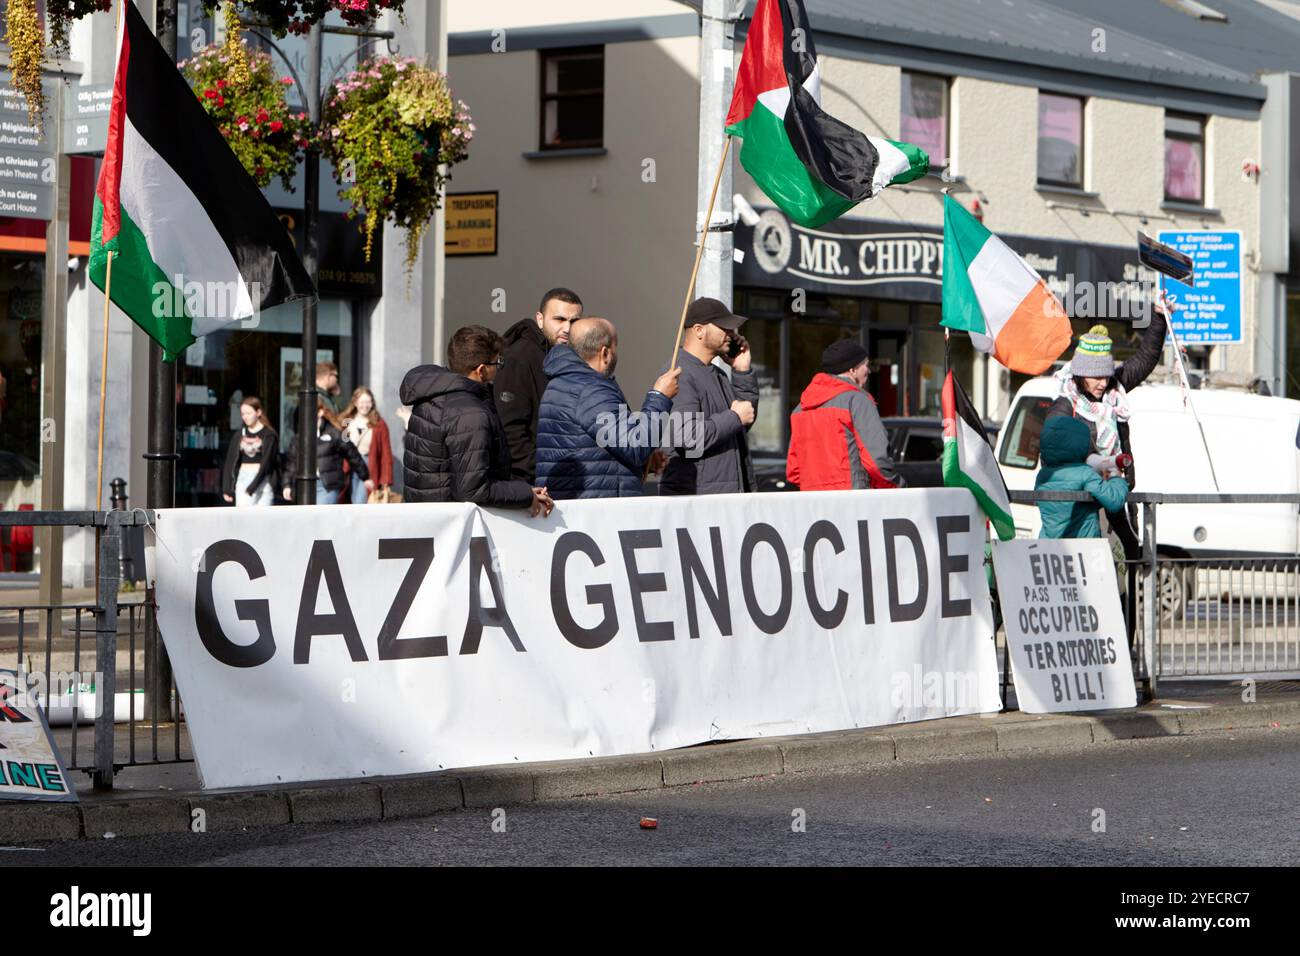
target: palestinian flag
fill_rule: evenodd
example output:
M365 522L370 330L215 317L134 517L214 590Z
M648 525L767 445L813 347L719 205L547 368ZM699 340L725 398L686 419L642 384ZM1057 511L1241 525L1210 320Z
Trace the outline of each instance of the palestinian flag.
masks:
M286 230L132 3L124 1L106 149L94 201L89 274L95 285L104 290L109 254L113 256L110 296L113 302L160 345L167 360L174 360L197 337L253 316L259 311L290 299L316 295Z
M967 394L949 369L945 379L941 398L943 443L942 466L944 485L948 487L963 487L971 491L1001 540L1012 540L1015 534L1008 491L995 458L994 450L988 439L982 423Z
M956 201L945 194L942 302L942 325L967 331L976 350L987 353L1011 370L1035 376L1047 370L1072 341L1070 321L1058 300L1035 270L980 223Z
M812 229L829 222L890 184L910 181L925 175L929 168L928 154L914 145L869 137L829 115L820 107L820 74L808 19L801 0L759 0L749 27L725 131L744 139L739 161L766 194L793 222Z

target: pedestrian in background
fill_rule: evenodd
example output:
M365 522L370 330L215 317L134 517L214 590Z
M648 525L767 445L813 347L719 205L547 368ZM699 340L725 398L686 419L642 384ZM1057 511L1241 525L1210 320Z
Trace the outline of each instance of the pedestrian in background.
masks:
M318 362L316 366L315 375L316 390L323 399L329 411L336 414L338 410L337 398L341 395L341 388L337 366L331 362Z
M698 415L700 423L695 448L672 448L660 482L660 493L670 495L751 492L757 488L747 442L747 432L755 420L759 394L756 377L751 370L752 356L747 342L737 331L746 319L733 314L721 301L708 297L696 299L688 308L682 347L675 362L681 367L678 393L673 402L674 415ZM712 362L718 357L731 368L731 376ZM661 376L670 369L663 367Z
M245 397L239 407L243 426L235 432L229 445L222 473L223 495L225 500L239 506L271 506L274 502L275 491L281 485L281 461L278 436L265 415L262 404L256 396Z
M583 302L571 289L556 287L544 294L534 317L521 320L507 329L503 336L502 365L493 383L495 404L505 431L511 454L511 475L535 485L535 458L540 404L547 381L543 366L546 355L553 346L569 342L571 323L583 314Z
M857 342L843 338L827 347L822 354L822 370L814 375L791 416L791 440L787 461L787 478L802 490L833 490L902 487L903 483L888 452L888 438L873 399L865 389L869 373L868 352Z
M341 416L345 437L367 461L370 479L362 481L359 475L349 470L351 504L365 504L371 501L386 500L392 483L393 457L388 426L378 412L372 390L362 385L353 391L349 404Z
M493 401L491 382L501 366L502 337L484 326L467 326L456 331L447 346L448 368L430 364L409 370L400 387L400 400L411 407L403 458L406 503L464 501L486 506L529 509L532 515L549 514L553 504L545 489L511 475L510 449Z
M354 473L359 474L363 482L369 478L368 466L353 444L344 440L338 417L327 408L323 397L317 396L317 439L316 504L336 504L348 486L348 479L344 472L343 464L345 460ZM288 455L289 468L284 490L284 498L291 501L293 497L292 480L297 474L297 443L291 445Z
M558 344L547 353L544 369L548 380L539 411L536 457L537 480L555 499L641 496L643 471L656 446L651 437L659 431L648 426L635 427L625 395L614 379L619 341L613 324L606 319L593 317L573 321L568 344ZM671 410L681 369L663 373L647 393L639 416L661 415Z

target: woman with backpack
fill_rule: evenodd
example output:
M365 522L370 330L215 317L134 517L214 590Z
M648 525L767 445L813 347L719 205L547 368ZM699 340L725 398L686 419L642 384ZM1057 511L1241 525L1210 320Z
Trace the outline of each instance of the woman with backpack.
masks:
M369 479L369 471L366 462L353 444L344 440L339 420L334 413L328 410L322 398L317 395L317 439L316 504L335 504L348 485L348 479L343 469L345 459L354 473L358 474L363 482ZM297 471L296 465L297 451L296 444L291 447L287 457L289 464L285 479L283 492L285 500L292 500L292 483Z

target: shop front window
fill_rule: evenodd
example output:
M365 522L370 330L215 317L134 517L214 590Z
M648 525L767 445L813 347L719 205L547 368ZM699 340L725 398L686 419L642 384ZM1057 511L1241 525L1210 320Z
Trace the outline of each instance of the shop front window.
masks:
M38 255L0 255L0 507L12 511L20 504L39 503L39 475L42 424L41 405L41 324L43 280L43 262Z
M917 395L911 414L919 416L941 416L942 388L946 372L944 334L939 325L941 310L938 305L924 304L918 308L919 331L917 353L919 367ZM974 375L975 351L967 335L958 333L951 336L949 350L949 361L955 377L960 381L968 394L974 390L973 379Z
M749 344L752 354L752 369L756 375L759 388L759 403L754 424L748 434L748 442L752 451L785 452L785 419L789 413L783 400L781 385L780 320L755 319L748 320L741 330Z
M301 302L291 302L260 312L256 328L241 328L239 324L202 337L178 361L177 447L181 458L177 472L177 506L221 505L221 471L228 445L241 423L239 406L249 395L258 397L280 439L281 449L287 451L296 436L296 411L302 379ZM324 298L318 306L318 347L315 361L332 361L339 369L340 393L335 400L342 409L356 384L353 302ZM314 382L314 365L307 373Z

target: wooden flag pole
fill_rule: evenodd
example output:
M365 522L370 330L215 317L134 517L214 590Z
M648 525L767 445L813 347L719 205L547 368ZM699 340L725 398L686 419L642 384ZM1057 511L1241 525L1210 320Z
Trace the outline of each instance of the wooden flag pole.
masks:
M691 274L669 364L670 371L678 366L678 353L683 333L686 316L694 291L698 273L707 241L714 206L723 170L728 157L732 138L729 134L725 139L724 146L715 176Z
M108 363L108 339L110 308L111 301L110 297L112 266L115 255L110 251L107 257L104 294L103 328L102 335L103 351L101 365L101 376L98 435L97 491L93 510L99 510L102 503L102 489L107 367Z

